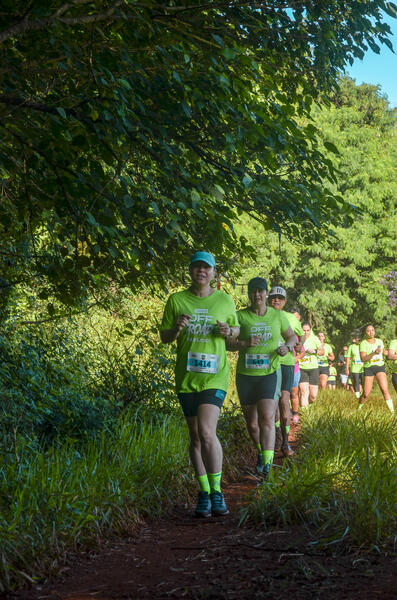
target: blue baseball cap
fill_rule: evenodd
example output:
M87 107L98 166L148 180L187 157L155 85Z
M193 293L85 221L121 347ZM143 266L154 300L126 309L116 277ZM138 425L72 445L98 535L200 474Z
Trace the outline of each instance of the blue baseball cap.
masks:
M200 261L204 262L210 266L215 268L216 264L215 258L214 257L211 253L203 251L199 251L195 253L191 257L190 261L190 265L196 262Z

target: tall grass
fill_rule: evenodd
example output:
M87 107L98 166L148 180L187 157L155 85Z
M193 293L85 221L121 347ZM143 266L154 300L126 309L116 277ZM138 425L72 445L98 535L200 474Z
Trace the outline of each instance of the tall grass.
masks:
M132 532L139 518L148 514L157 516L177 500L186 499L192 478L188 465L186 432L178 418L166 416L161 424L150 421L146 424L136 418L120 420L115 438L109 439L107 433L103 433L98 440L89 442L79 452L72 442L39 454L25 439L21 439L12 455L2 455L0 477L0 590L8 590L26 580L31 581L50 571L64 556L67 550L80 544L100 541L107 534Z
M148 516L158 517L175 505L188 501L196 486L188 455L187 427L179 414L138 413L131 410L114 427L111 434L105 430L95 438L84 442L67 440L44 451L38 449L36 440L32 443L25 437L18 437L11 452L0 451L0 591L8 591L20 587L23 583L36 581L58 569L68 552L82 546L97 545L111 535L131 534L139 521ZM220 419L219 432L225 452L225 467L230 476L235 476L241 466L240 456L243 444L247 442L244 423L240 417L226 412Z
M321 394L316 403L310 406L302 415L299 453L295 460L286 463L274 473L269 482L261 486L245 511L244 518L266 525L304 523L313 528L319 540L332 545L342 540L356 546L370 548L395 545L397 541L397 416L392 416L381 398L372 398L362 410L357 411L357 401L345 391L327 392Z

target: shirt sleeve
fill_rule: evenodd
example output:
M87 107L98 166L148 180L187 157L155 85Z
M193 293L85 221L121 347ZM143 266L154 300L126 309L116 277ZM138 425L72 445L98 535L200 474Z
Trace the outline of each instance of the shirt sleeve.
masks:
M286 315L283 311L280 311L280 318L281 332L285 333L290 326L292 330L292 328L288 319Z
M236 326L239 327L239 323L234 302L231 296L227 295L229 303L228 310L228 314L226 320L227 323L232 327Z

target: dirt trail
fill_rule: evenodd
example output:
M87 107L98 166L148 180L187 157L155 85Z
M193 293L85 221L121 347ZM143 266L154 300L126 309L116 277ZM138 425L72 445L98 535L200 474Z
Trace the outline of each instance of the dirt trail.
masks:
M387 558L332 555L330 550L322 551L309 545L310 539L304 528L268 531L238 528L241 507L249 493L255 493L257 480L248 472L240 481L223 487L231 513L223 518L192 519L192 507L176 505L171 515L159 521L142 526L133 539L118 539L96 554L80 556L53 581L15 595L20 600L74 600L145 599L161 600L184 598L198 600L208 599L249 600L267 598L281 598L286 594L294 600L308 599L349 600L397 599L397 558Z

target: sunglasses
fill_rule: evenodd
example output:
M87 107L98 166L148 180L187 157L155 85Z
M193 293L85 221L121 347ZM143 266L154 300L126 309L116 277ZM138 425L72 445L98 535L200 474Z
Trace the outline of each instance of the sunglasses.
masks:
M284 296L278 295L273 295L269 298L273 299L277 299L284 300L285 298Z

